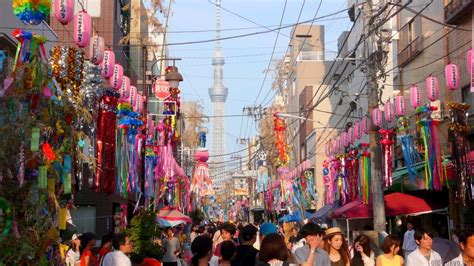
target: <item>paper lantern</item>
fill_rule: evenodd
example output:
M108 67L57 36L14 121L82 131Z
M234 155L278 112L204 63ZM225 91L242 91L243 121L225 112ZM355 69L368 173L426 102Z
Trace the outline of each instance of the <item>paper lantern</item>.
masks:
M347 132L344 132L341 134L342 142L343 147L347 147L349 144L349 137Z
M361 121L361 131L365 134L367 134L369 132L369 128L368 119L366 116L364 116Z
M349 143L352 144L355 142L354 128L352 127L351 126L348 130L348 135Z
M450 63L445 68L445 76L446 84L450 90L455 90L458 88L460 80L459 73L459 71L457 65Z
M356 121L354 124L354 136L356 139L360 139L361 135L362 135L360 121Z
M113 74L110 80L111 85L114 89L118 89L121 88L122 84L123 72L123 68L120 64L116 64L114 65Z
M382 111L378 108L376 108L371 111L372 123L374 126L379 127L381 126L382 122Z
M393 103L389 100L385 103L384 108L384 115L385 119L387 122L391 122L393 121L395 116L394 112L394 108Z
M130 81L129 77L125 76L123 76L122 79L122 85L120 89L120 99L126 100L129 96L130 92Z
M406 111L406 105L405 98L403 95L399 95L395 97L395 111L396 115L400 117L405 115Z
M115 55L113 51L111 50L106 50L104 53L104 55L102 63L102 75L104 78L108 78L112 77L115 63Z
M55 4L54 6L56 19L63 25L67 25L72 19L74 14L74 0L55 0Z
M426 92L428 100L432 101L432 102L437 100L438 98L439 90L438 86L438 82L437 78L430 75L427 79L426 77Z
M132 85L131 87L130 85L130 91L128 99L132 107L136 105L135 104L137 97L138 91L136 87Z
M89 56L90 62L94 64L94 65L98 65L101 64L104 58L105 47L105 43L104 38L97 35L96 35L92 37L91 44L89 47Z
M136 96L135 104L133 110L134 108L134 112L136 112L140 114L142 113L143 108L143 104L142 95L139 93L137 93Z
M412 86L410 89L411 99L411 103L412 107L416 109L417 108L422 105L421 100L421 95L419 87L415 86L417 85L412 85Z
M332 148L331 150L333 154L337 149L337 139L332 139L331 142L331 148Z
M472 72L472 49L469 49L467 53L467 61L469 74L473 73Z
M88 15L86 11L81 11L75 16L74 25L74 40L77 45L81 48L83 48L89 44L90 39L91 19L89 15Z
M330 144L328 141L325 145L325 155L328 156L330 155Z
M338 151L338 153L341 149L343 145L342 142L341 136L338 136L336 139L336 151Z

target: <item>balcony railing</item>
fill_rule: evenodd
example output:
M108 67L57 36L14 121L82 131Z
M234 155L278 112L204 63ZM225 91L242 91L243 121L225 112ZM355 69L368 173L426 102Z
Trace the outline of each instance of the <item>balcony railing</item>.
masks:
M303 61L324 61L324 53L320 51L302 51L298 54L297 59L298 62Z
M444 9L445 21L445 23L454 24L460 20L465 16L468 17L472 15L470 13L473 2L473 0L451 0L451 2L446 5Z
M417 55L421 53L422 49L422 42L423 38L421 37L416 37L413 41L406 46L398 55L398 61L400 65L402 67L406 65L414 59Z

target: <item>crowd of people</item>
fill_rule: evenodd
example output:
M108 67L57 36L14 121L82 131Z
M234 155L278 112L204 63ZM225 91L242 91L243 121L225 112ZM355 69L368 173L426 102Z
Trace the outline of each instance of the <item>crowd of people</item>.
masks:
M409 224L402 240L393 235L383 234L384 238L377 243L367 234L358 234L349 244L344 233L339 227L323 228L318 224L310 222L299 228L293 227L290 234L285 234L282 228L272 223L237 225L231 223L199 225L193 226L191 234L186 238L184 233L178 233L172 228L163 229L163 238L160 242L164 254L159 261L153 258L141 258L133 253L133 244L126 234L107 235L102 238L100 249L96 252L95 234L72 235L66 255L66 265L93 266L161 265L168 266L281 266L299 265L306 266L442 266L474 266L474 231L459 232L455 240L459 242L459 252L449 250L451 255L447 256L442 249L442 256L433 249L433 234L428 230L421 228L414 229L413 224ZM191 243L189 260L185 259L184 243Z

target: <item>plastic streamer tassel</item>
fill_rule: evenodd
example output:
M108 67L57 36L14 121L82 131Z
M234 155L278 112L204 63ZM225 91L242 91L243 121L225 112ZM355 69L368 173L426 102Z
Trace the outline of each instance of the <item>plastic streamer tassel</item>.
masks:
M155 188L154 179L154 169L156 165L157 161L157 156L154 151L153 148L153 140L150 136L147 140L145 148L145 181L144 186L145 206L150 207L150 199L153 198L154 194L154 186Z
M395 143L392 139L394 134L393 130L380 129L379 132L381 134L381 138L382 138L380 142L382 145L383 150L384 172L384 182L386 187L390 187L392 184L392 164L393 144Z
M362 143L358 145L360 150L359 155L359 162L360 166L359 169L359 173L361 188L362 200L364 204L368 204L370 201L370 195L371 173L371 166L370 157L369 144L367 143Z

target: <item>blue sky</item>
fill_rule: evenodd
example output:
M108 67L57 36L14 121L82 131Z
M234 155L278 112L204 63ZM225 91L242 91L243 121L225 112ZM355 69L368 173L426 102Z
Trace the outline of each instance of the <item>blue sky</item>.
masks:
M252 105L255 101L259 104L263 104L263 99L270 89L273 78L270 73L264 84L260 98L256 101L257 94L262 85L273 47L277 36L275 32L222 41L223 55L226 61L224 68L224 84L229 90L225 111L226 115L240 115L244 106ZM211 64L214 50L214 42L198 44L169 46L170 56L183 58L177 65L184 78L181 84L182 100L194 100L202 103L206 115L212 115L212 109L207 90L213 85L213 68ZM182 42L206 40L215 38L215 32L197 32L179 33L179 31L199 31L215 29L215 5L205 0L176 0L172 5L172 15L170 19L167 39L169 44ZM281 0L222 0L222 7L262 25L272 28L279 26L285 1ZM256 126L253 118L245 117L225 117L226 135L226 149L227 153L244 148L236 144L236 138L247 138L256 134ZM314 24L325 25L326 60L334 58L335 54L329 51L337 51L337 40L342 31L349 29L351 25L346 11L323 21L318 21ZM258 26L222 9L222 37L265 31L265 28L252 28ZM298 15L304 0L288 0L282 25L293 24L297 21ZM323 0L320 10L317 17L323 16L347 8L347 0ZM283 57L289 43L290 39L282 34L289 35L291 28L281 30L273 59L279 59ZM300 21L312 19L320 2L319 0L306 0ZM250 28L252 29L227 30L236 28ZM266 101L274 95L272 91Z

